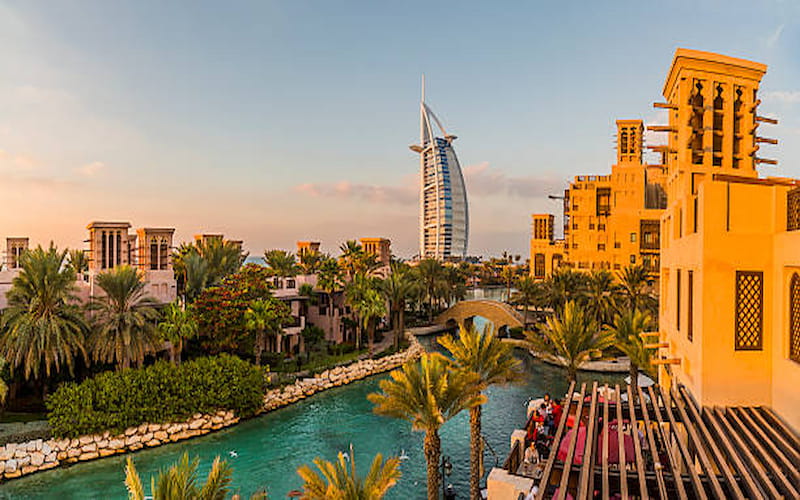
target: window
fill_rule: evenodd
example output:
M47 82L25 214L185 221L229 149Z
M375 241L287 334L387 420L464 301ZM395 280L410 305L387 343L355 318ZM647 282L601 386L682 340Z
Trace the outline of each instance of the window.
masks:
M545 255L542 253L536 253L534 259L534 278L545 278Z
M635 243L637 240L637 235L634 231L634 233L630 233L630 242Z
M636 256L634 255L630 255L630 262L631 264L635 264L636 262Z
M614 246L615 249L617 249L621 248L621 243L617 241L615 241Z
M590 222L589 225L589 229L591 230L595 229L595 224Z
M606 229L606 225L604 224L598 224L597 228L599 232L600 231L605 231Z
M693 271L689 269L687 277L688 278L687 283L687 337L690 342L693 341Z
M575 222L573 222L572 228L573 230L577 230L578 228L578 224Z
M604 251L606 250L606 246L605 243L598 243L597 246L597 250L600 251Z
M792 276L790 284L790 335L789 356L791 360L800 363L800 275L795 272Z
M735 350L762 350L763 340L763 271L736 271L736 296L735 326Z
M676 272L676 330L680 331L681 305L681 272L679 268Z

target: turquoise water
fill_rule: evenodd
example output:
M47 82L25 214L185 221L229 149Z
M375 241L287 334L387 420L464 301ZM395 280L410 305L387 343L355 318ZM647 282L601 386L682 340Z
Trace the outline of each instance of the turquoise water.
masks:
M286 493L303 485L295 471L301 464L310 464L317 455L332 461L338 451L344 451L354 444L357 466L364 475L375 453L398 454L403 450L410 458L402 463L402 477L387 499L425 499L425 463L422 451L422 433L412 432L408 423L374 415L366 394L378 390L378 381L387 375L382 375L321 393L291 406L210 435L132 454L139 472L147 485L151 474L174 461L184 452L200 457L201 478L205 476L213 458L219 454L234 467L233 484L245 495L266 487L270 499L286 498ZM117 456L31 475L0 486L0 499L58 498L62 499L126 499L124 483L124 456ZM547 391L561 395L568 387L563 372L520 353L527 375L524 381L511 385L491 387L487 392L489 400L483 410L483 430L491 446L498 454L501 465L508 452L511 431L524 424L526 401ZM463 412L445 425L441 433L443 453L452 459L453 473L447 480L455 486L460 498L467 498L469 467L469 434L467 413ZM487 474L496 459L487 450L486 459ZM238 457L230 458L229 451L236 451Z

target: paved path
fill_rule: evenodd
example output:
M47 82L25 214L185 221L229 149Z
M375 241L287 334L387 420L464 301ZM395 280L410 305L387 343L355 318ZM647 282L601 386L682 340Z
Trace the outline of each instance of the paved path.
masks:
M618 357L620 358L605 359L601 360L591 361L584 363L580 371L585 371L619 373L628 373L630 369L630 360L626 357ZM533 356L538 358L545 362L556 365L552 360L539 356L528 348L524 340L518 339L505 338L501 341L512 344L516 347L528 350Z

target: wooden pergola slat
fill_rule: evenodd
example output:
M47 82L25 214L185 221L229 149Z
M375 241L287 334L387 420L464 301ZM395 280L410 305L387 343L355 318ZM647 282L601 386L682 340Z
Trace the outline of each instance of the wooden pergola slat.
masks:
M758 424L769 436L770 441L777 445L792 463L796 469L800 469L800 452L796 449L778 432L766 420L762 415L763 409L759 408L748 408L751 415L758 423Z
M585 443L579 479L578 498L586 498L590 496L589 483L590 478L593 474L595 443L596 441L595 436L597 428L596 416L598 393L598 384L596 380L592 386L592 391L590 408L589 413L589 421L586 432ZM579 424L575 432L577 436L579 428Z
M638 423L635 412L635 407L633 403L633 394L630 384L627 389L629 413L630 415L631 435L633 439L636 465L637 476L639 484L640 496L643 500L649 500L649 493L647 488L645 475L646 467L642 455L641 445L638 434ZM621 394L619 392L617 413L619 422L622 422L622 403ZM624 446L624 442L620 441L620 447ZM621 432L618 429L618 437ZM627 488L627 479L625 481L626 486ZM621 477L625 478L624 473Z
M566 424L573 399L575 385L574 381L569 384L565 405L553 442L554 443L542 474L539 485L539 490L536 496L537 500L542 500L549 484L558 449ZM579 404L582 404L582 395L581 400Z
M791 484L796 485L800 485L800 472L778 446L769 446L764 448L771 456L781 470L790 477ZM745 408L740 408L738 414L742 421L754 431L759 442L764 443L769 443L771 442L761 426L756 423Z
M664 404L673 434L675 434L678 447L690 476L697 497L706 500L708 497L694 465L691 455L686 445L681 437L677 435L677 425L671 408L672 403L665 398L663 393L659 387L658 392ZM694 442L699 444L696 434L691 426L684 425ZM713 470L711 470L711 480L716 483L716 487L722 492L717 479ZM677 401L678 405L681 402Z
M754 471L760 487L764 489L769 498L780 498L781 494L777 490L764 469L752 453L749 447L735 431L726 416L720 408L714 408L715 414L722 428L723 434L730 436L735 447L734 452L742 456L747 463L747 470Z
M784 437L788 440L794 449L800 451L800 437L789 428L783 421L771 408L762 406L760 409L767 419L768 419L773 423L772 427L779 430Z
M602 481L601 494L603 500L608 500L610 495L609 474L608 458L609 446L609 423L608 419L609 415L608 406L608 387L607 383L604 387L605 396L603 406L603 431L603 445L601 455Z
M665 481L663 476L662 465L659 460L659 456L650 422L649 412L645 403L643 394L640 387L636 386L640 402L640 406L644 423L645 433L647 437L653 462L660 498L668 499ZM629 406L633 407L633 400L629 391ZM639 472L640 478L643 477L644 469Z
M579 403L577 407L573 428L573 433L568 446L567 454L565 459L559 486L558 496L558 500L564 500L566 497L572 463L578 439L583 406L583 401L586 387L586 383L582 383L579 399ZM553 451L557 453L561 444L555 444Z
M627 498L628 494L627 473L626 466L624 442L624 433L622 432L623 422L622 401L620 389L619 385L615 385L615 390L617 429L618 463L618 469L620 473L620 493L623 498ZM611 440L607 430L604 440L604 444ZM635 419L631 424L632 432L635 428ZM634 436L633 439L637 440L638 436Z
M661 411L654 411L658 422L658 429L664 445L670 469L674 484L678 492L679 497L683 500L688 499L683 482L681 473L678 462L671 449L669 435L664 428L664 423ZM656 409L659 409L658 400L651 385L648 389L651 402ZM640 394L642 392L640 388Z
M692 438L695 442L695 447L700 457L707 475L712 480L712 487L718 498L728 498L721 488L705 450L709 450L717 468L722 472L728 487L728 492L735 500L744 500L744 496L725 458L706 427L694 402L687 394L685 387L680 387L678 391L681 396L672 398L676 401L683 401L678 406L682 419L691 433L695 434ZM696 437L695 425L699 429L702 442ZM685 408L690 410L688 416Z
M778 482L777 487L789 498L800 498L800 493L791 483L784 472L759 440L743 422L735 408L729 408L727 412L733 422L739 429L739 430L747 439L751 448L755 450L759 457L769 468L769 472Z

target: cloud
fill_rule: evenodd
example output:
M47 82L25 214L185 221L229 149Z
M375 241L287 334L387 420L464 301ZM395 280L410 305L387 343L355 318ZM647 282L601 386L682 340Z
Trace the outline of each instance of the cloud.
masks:
M83 165L75 169L76 173L85 177L93 177L107 167L103 162L95 161L90 163Z
M31 155L26 153L12 153L4 150L0 150L0 168L9 171L29 171L35 169L40 163L38 159Z
M768 48L772 48L776 45L780 38L784 29L785 25L781 24L765 39L765 44Z
M491 196L502 195L527 198L534 197L542 197L562 191L564 184L564 178L553 173L546 173L541 175L521 176L509 176L505 172L491 168L488 162L483 162L479 164L467 166L464 170L465 181L467 185L467 191L470 196Z
M770 102L774 102L782 104L793 104L800 103L800 91L765 91L760 93L761 97L766 101Z
M463 171L469 197L507 196L518 197L542 197L563 190L563 179L554 173L534 176L510 176L501 171L491 168L488 162L467 166ZM314 198L333 198L359 200L382 204L415 205L418 201L418 175L407 176L399 185L379 185L356 183L341 181L333 183L306 183L295 186L292 191Z
M312 197L328 197L368 201L373 203L388 204L410 204L416 202L416 190L410 185L387 186L353 183L346 180L334 183L306 183L294 187L294 191Z

